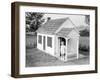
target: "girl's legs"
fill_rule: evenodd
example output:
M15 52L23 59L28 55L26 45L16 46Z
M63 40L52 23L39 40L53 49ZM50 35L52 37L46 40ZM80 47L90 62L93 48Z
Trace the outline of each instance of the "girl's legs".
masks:
M65 60L65 55L66 57L65 53L63 54L60 53L60 58L61 58Z

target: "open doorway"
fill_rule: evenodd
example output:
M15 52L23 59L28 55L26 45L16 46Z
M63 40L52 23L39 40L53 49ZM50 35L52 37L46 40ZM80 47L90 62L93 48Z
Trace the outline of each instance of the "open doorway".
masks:
M58 39L61 47L61 42L64 42L64 45L66 45L66 39L62 37L59 37Z
M66 53L66 39L62 37L58 37L59 44L58 49L59 47L59 54L60 58L65 59Z

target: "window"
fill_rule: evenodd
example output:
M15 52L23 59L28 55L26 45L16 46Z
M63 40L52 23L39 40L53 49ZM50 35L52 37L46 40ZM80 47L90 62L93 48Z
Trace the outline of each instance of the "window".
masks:
M38 37L38 43L42 44L42 36L40 34Z
M47 37L47 45L48 47L52 47L52 38L51 37Z

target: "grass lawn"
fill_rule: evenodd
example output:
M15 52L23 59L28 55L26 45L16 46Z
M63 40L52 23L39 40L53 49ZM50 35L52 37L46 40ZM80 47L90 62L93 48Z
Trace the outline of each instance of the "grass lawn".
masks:
M37 67L44 66L55 66L68 65L76 65L89 64L89 57L87 56L81 55L80 53L79 57L80 55L79 59L70 60L65 62L55 57L50 55L47 53L41 51L35 48L31 49L27 49L26 62L26 67L35 67L39 66Z

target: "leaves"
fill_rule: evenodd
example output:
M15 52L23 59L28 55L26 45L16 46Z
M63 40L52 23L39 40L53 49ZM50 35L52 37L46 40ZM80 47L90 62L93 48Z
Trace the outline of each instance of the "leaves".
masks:
M27 12L25 13L26 21L26 29L29 29L25 31L36 31L41 25L44 21L43 16L45 14L41 13L37 13L31 12Z
M89 36L89 31L87 29L83 29L85 30L80 31L80 35L83 36Z

